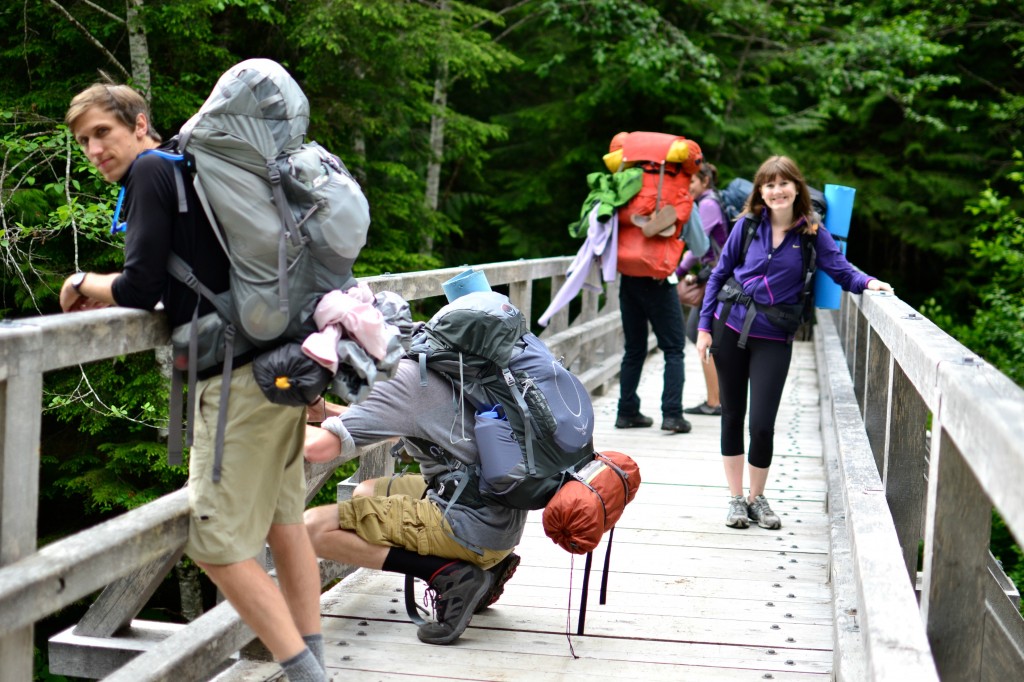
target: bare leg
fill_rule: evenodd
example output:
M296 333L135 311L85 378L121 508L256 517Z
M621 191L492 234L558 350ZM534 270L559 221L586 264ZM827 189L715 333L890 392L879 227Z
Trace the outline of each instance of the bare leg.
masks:
M755 497L759 495L763 495L765 488L769 472L769 468L762 468L749 465L750 489L750 496L747 502L752 502Z
M337 505L326 505L307 510L304 516L305 524L317 556L342 563L380 570L391 548L387 546L369 544L352 531L339 528Z
M725 473L730 492L730 496L734 497L743 494L743 490L744 456L742 454L734 456L724 456L723 459Z
M319 608L320 588L319 573L312 544L304 524L273 524L267 539L274 557L280 589L289 607L293 620L301 635L318 634L321 630L320 612Z
M210 577L246 623L255 633L278 661L285 661L299 654L307 647L294 623L289 607L281 591L254 558L232 564L216 565L197 562Z
M359 482L351 495L354 497L372 497L374 494L374 490L377 478L374 478Z
M718 407L720 404L717 370L713 362L700 362L703 371L707 394L707 405L711 407Z

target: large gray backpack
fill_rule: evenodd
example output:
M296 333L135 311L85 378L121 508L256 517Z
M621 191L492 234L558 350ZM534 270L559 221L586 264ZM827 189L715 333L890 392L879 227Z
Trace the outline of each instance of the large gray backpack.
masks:
M366 240L370 220L368 204L358 184L340 160L317 143L305 141L309 118L309 102L297 83L279 63L265 59L250 59L235 65L221 76L207 100L179 132L178 148L189 167L200 202L230 262L230 290L218 295L205 288L182 259L172 254L167 266L169 273L212 302L218 312L200 319L197 308L191 324L175 330L175 345L188 361L176 362L176 366L187 364L189 386L194 385L197 372L223 362L224 401L233 357L251 349L272 349L286 342L300 342L315 329L311 317L322 294L354 285L352 266ZM180 390L172 388L170 461L180 461ZM223 421L219 419L214 472L216 481L223 444ZM194 413L190 389L188 415Z
M230 318L256 346L273 346L281 339L296 339L309 331L303 328L319 297L327 291L353 285L352 266L366 240L370 220L368 204L358 184L339 159L315 142L304 142L309 119L309 104L301 88L279 63L266 59L249 59L224 72L201 109L181 129L178 148L195 159L195 187L216 235L230 260Z

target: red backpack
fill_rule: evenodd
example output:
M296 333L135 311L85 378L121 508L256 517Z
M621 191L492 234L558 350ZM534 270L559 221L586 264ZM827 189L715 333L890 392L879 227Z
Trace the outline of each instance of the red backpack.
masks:
M689 217L694 203L689 191L691 178L702 162L702 153L697 143L680 136L648 132L634 132L616 134L604 161L615 171L638 165L643 169L643 184L639 193L618 210L618 271L624 275L662 279L668 277L679 264L685 245L679 238L682 229ZM664 230L648 236L641 227L648 223L655 224L662 218L672 219Z

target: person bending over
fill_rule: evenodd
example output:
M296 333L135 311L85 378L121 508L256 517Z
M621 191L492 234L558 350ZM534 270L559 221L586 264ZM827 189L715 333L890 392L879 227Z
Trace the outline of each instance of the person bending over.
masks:
M311 407L311 415L327 414L319 429L312 428L305 447L308 460L326 461L342 455L350 458L355 449L397 436L404 438L406 452L418 462L422 473L367 480L358 484L352 499L307 510L304 519L317 555L340 563L411 575L423 579L434 593L435 621L421 625L416 633L421 642L450 645L463 634L473 615L497 600L520 560L512 551L522 537L528 512L487 502L479 495L477 482L473 479L450 508L448 504L455 486L448 474L462 470L471 472L478 459L474 436L474 410L461 407L458 386L445 375L426 369L426 385L421 385L420 367L413 360L403 359L393 379L375 384L366 400L343 410L330 404Z

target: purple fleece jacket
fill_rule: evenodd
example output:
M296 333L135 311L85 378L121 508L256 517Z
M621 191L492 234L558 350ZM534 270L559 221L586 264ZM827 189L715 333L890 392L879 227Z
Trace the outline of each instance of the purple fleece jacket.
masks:
M771 224L765 211L743 263L737 264L743 241L742 216L731 231L719 261L708 281L699 321L699 330L711 332L713 318L718 318L723 304L717 300L717 295L723 284L732 276L741 284L745 293L752 296L756 302L767 306L798 303L803 287L802 277L803 265L799 237L802 221L787 234L778 248L771 249ZM816 267L828 274L846 291L861 293L872 278L853 267L840 251L831 235L823 226L819 226L816 241ZM757 312L750 333L751 337L786 341L791 337L768 321L763 314ZM738 332L742 330L747 308L734 304L726 324Z

